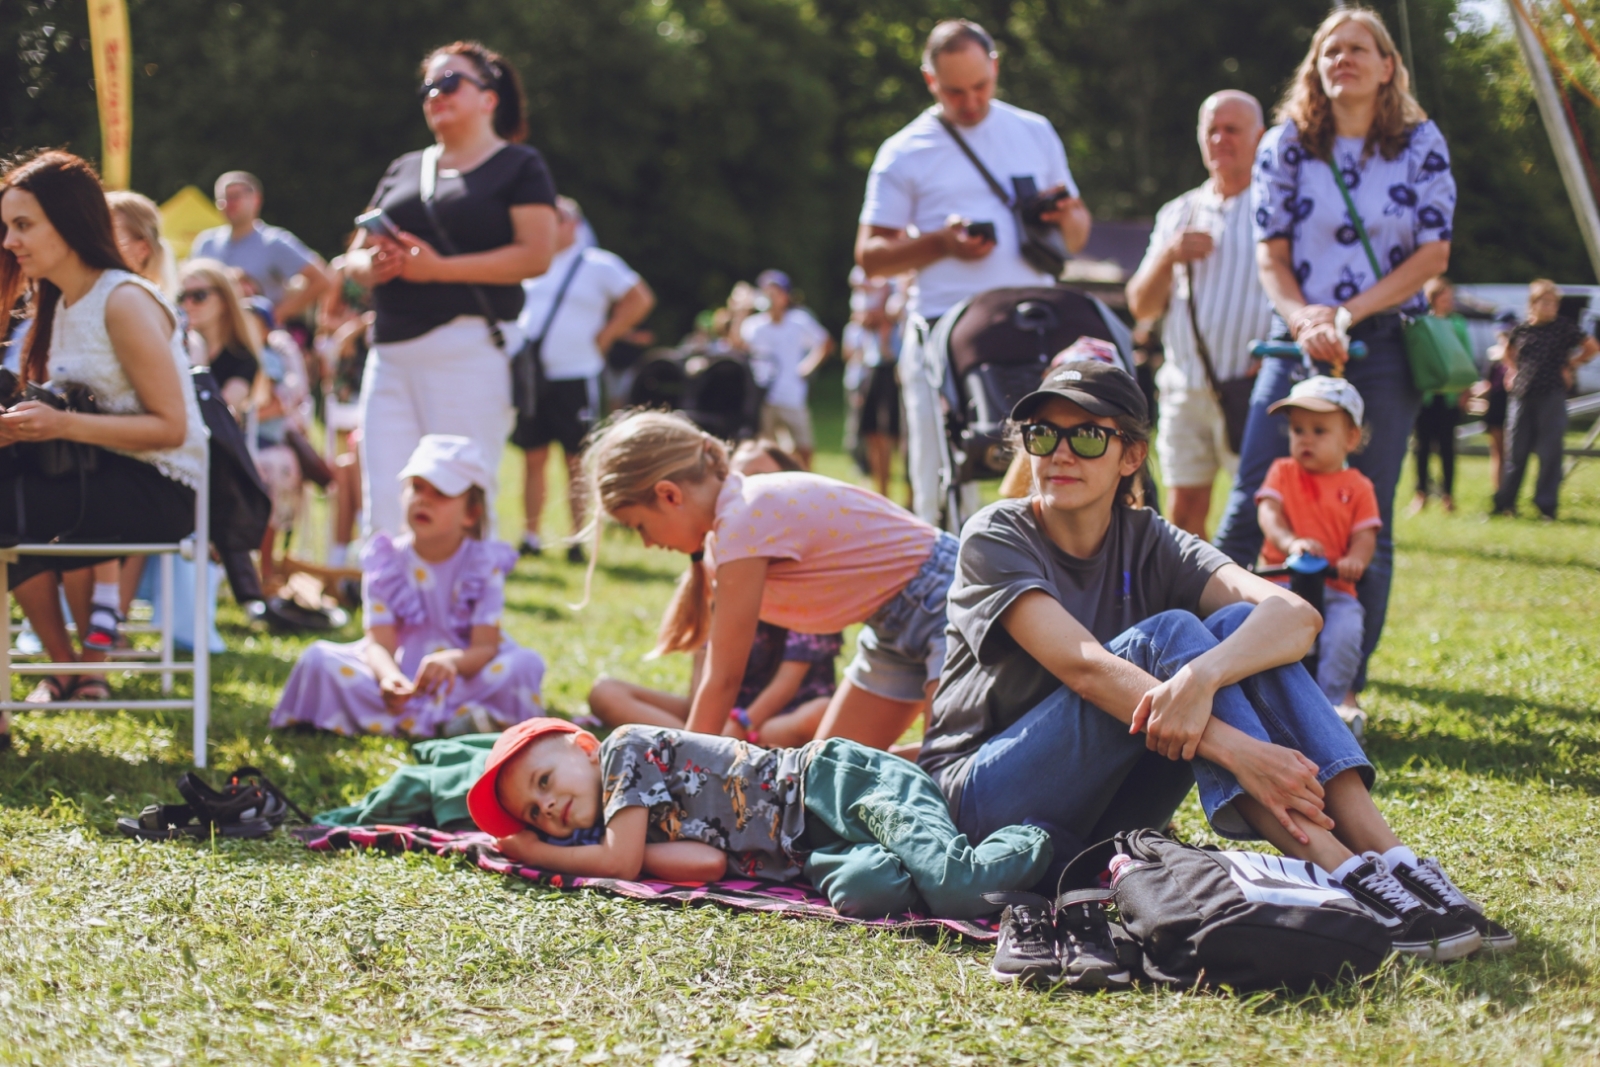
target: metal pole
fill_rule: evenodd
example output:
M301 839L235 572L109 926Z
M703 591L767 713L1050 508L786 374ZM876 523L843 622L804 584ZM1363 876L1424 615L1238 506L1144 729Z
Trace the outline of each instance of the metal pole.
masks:
M160 569L159 582L161 611L163 615L160 638L160 662L170 668L175 663L174 646L175 621L178 607L175 601L175 558L173 554L163 554L158 557ZM169 694L173 691L174 677L170 670L163 674L161 686L163 694Z
M194 591L193 668L193 742L195 766L204 770L208 762L207 746L211 696L209 634L211 626L209 504L210 457L208 450L196 494L196 522L193 537Z
M1516 34L1516 39L1529 70L1541 116L1596 277L1600 280L1600 217L1575 142L1567 125L1555 83L1539 41L1518 10L1516 0L1506 0L1507 11Z

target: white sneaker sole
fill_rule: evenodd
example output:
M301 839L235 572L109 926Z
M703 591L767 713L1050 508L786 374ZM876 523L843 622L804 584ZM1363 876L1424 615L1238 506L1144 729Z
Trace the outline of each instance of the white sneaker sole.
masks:
M1476 929L1436 942L1393 942L1393 949L1400 954L1436 962L1446 962L1466 957L1484 947L1483 939Z
M1003 984L1038 984L1051 985L1060 981L1061 977L1059 971L1039 969L1025 971L1018 973L1004 972L997 969L992 963L988 971L994 980Z

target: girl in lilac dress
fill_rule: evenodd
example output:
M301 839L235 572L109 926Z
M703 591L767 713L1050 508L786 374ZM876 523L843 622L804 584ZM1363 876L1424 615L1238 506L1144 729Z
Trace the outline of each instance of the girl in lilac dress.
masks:
M465 436L425 435L401 474L407 533L397 538L377 534L362 553L365 638L352 644L316 641L297 662L270 722L273 728L301 724L346 735L368 733L419 738L498 731L542 712L540 692L545 665L540 655L507 639L500 630L505 578L516 562L516 550L501 542L483 539L489 475L478 448Z

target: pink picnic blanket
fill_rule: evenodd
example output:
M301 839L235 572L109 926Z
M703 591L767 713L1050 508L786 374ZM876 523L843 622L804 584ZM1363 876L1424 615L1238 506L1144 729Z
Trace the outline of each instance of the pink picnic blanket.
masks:
M902 930L933 932L944 931L978 941L994 941L998 935L993 920L959 920L909 914L879 919L859 919L841 915L805 881L782 883L755 880L729 879L703 885L690 885L654 880L626 880L569 876L544 871L515 862L495 850L493 837L480 832L454 833L416 826L381 825L356 828L313 826L293 831L314 852L355 848L393 852L428 851L441 856L456 856L488 872L520 878L558 889L597 889L631 899L691 904L715 904L730 908Z

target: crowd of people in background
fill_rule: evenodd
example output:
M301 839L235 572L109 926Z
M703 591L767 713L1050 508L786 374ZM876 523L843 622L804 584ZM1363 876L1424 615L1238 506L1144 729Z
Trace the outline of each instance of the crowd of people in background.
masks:
M1226 89L1201 103L1196 134L1207 181L1163 206L1125 299L1134 320L1163 322L1154 411L1124 343L1093 337L1058 354L1009 406L1007 498L979 510L976 482L950 476L942 318L994 289L1050 288L1093 226L1049 120L996 99L1000 58L990 34L966 19L941 22L926 40L921 69L934 104L883 143L870 170L858 224L848 320L836 344L784 269L765 269L697 319L680 361L735 360L760 396L748 447L735 450L684 414L625 410L651 338L652 287L597 237L526 136L519 79L505 58L472 41L436 48L421 64L420 105L435 142L388 165L346 249L329 263L262 215L264 188L249 172L229 171L214 186L226 225L199 235L181 267L163 244L153 204L133 193L104 194L86 163L59 151L9 169L0 183L0 304L32 307L11 349L24 382L91 385L98 408L60 411L29 396L0 415L0 445L62 439L98 446L109 458L80 485L46 478L2 448L0 530L19 539L172 540L189 531L205 447L189 368L204 368L243 428L273 505L255 585L240 575L234 595L260 602L311 478L338 490L331 566L349 566L359 518L365 637L354 645L315 644L295 668L272 725L418 737L500 731L542 717L543 660L502 633L503 586L518 557L542 555L551 445L561 450L571 523L564 556L594 574L605 520L689 558L656 649L696 655L687 696L601 679L588 699L595 725L718 735L783 751L815 740L889 751L920 718L925 737L900 751L932 775L915 781L949 807L927 834L1023 842L1031 858L1012 889L1117 829L1163 825L1195 784L1213 829L1311 861L1383 919L1401 950L1444 959L1511 938L1394 835L1371 800L1360 696L1386 621L1394 575L1395 499L1408 452L1416 451L1415 513L1437 492L1446 511L1457 507L1454 440L1463 410L1481 413L1491 435L1495 514L1513 513L1530 457L1540 460L1535 506L1556 518L1568 390L1600 345L1563 316L1553 283L1533 283L1527 319L1504 330L1480 386L1421 392L1408 359L1410 319L1435 314L1471 352L1447 271L1456 191L1447 142L1410 93L1408 72L1379 17L1351 7L1324 21L1270 121L1254 96ZM40 640L57 661L101 661L115 645L139 580L133 563L22 557L10 582ZM612 845L562 837L610 825L615 808L549 821L490 805L515 850L579 874L614 870ZM812 474L818 448L810 381L837 349L844 363L848 448L873 489ZM903 899L864 871L862 852L819 853L806 869L853 901ZM522 450L523 527L514 547L496 538L503 450ZM336 456L311 445L313 394L353 412ZM1290 593L1276 568L1313 556L1328 565L1319 608ZM110 697L102 672L41 680L40 701ZM650 842L688 840L690 822L652 817ZM1166 515L1144 504L1153 434ZM1232 479L1214 544L1206 535L1220 473ZM829 753L865 774L891 773L853 748ZM854 657L836 681L843 630L860 624ZM562 760L600 758L562 729ZM939 896L913 859L903 863L925 900ZM896 460L904 460L906 507L891 500ZM74 648L59 609L63 590L82 639ZM1032 920L1014 901L1013 939ZM702 802L673 794L676 816ZM771 854L793 848L774 826Z

